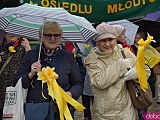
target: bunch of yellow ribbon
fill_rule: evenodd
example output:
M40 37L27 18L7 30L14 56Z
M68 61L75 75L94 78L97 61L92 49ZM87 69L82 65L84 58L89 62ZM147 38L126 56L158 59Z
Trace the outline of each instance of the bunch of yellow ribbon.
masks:
M153 36L151 36L148 34L147 40L143 41L145 40L141 39L138 41L139 47L138 45L137 57L136 64L135 62L138 78L139 78L139 82L141 86L141 87L145 92L145 89L148 89L148 85L146 73L145 62L144 51L145 47L147 47L151 42L152 41L156 42L153 40Z
M43 84L46 83L47 83L49 92L48 94L52 97L53 100L56 100L59 110L60 115L60 119L63 120L64 120L64 116L66 120L73 120L73 119L68 108L67 103L71 104L74 108L80 111L82 111L86 108L85 107L75 100L64 91L58 84L56 80L58 78L58 74L54 72L55 67L51 68L47 66L46 68L44 67L41 69L43 70L37 73L38 77L37 81L38 80L41 80L42 82L42 87L43 89ZM44 95L43 96L44 98Z

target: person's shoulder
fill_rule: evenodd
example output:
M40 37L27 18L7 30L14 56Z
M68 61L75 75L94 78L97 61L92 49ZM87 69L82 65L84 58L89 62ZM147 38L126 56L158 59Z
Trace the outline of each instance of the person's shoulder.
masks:
M58 56L60 56L60 58L65 60L66 61L70 61L71 62L75 61L74 55L71 53L65 50L61 49Z
M73 54L72 53L67 51L63 49L62 48L60 52L62 55L69 56L73 56Z
M120 44L117 44L117 48L118 47L120 51L124 51L125 56L126 55L132 54L135 55L129 50L131 49L126 48L122 48L124 47Z
M32 55L40 53L39 52L39 48L34 48L36 49L32 49L26 52L26 54L31 54Z
M39 48L35 48L28 51L33 52L39 51Z

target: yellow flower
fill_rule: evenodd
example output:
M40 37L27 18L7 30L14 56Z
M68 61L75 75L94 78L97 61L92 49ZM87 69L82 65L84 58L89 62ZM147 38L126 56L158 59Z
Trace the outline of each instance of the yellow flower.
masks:
M74 54L74 58L76 58L76 56L78 55Z
M58 73L57 75L54 71L55 68L53 67L54 68L50 68L48 65L46 68L44 67L41 69L43 70L37 73L38 76L37 80L42 80L42 84L43 83L54 80L58 78Z
M85 48L87 49L91 46L89 44L85 44Z
M45 69L46 68L42 68L42 71L41 71L37 73L38 77L37 80L42 80L42 83L44 83L48 81L46 78L45 73L44 75L45 71L44 73Z
M17 52L15 51L13 46L11 46L8 48L10 52Z
M48 80L51 81L53 80L51 79L55 79L58 78L58 73L57 75L54 71L55 68L53 67L54 68L50 68L48 65L45 69L45 73L44 73Z

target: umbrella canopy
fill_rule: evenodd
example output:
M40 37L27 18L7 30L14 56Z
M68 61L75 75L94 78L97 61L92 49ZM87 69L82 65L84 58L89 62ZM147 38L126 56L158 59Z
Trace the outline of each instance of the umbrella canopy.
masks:
M158 22L146 19L142 18L144 19L138 19L132 20L133 23L138 25L139 27L138 31L139 30L141 30L145 32L146 33L148 33L155 38L152 39L156 40L156 43L152 42L151 41L151 45L154 47L156 47L160 46L160 22Z
M128 44L133 45L134 43L134 39L137 32L139 26L135 24L134 24L131 22L125 19L123 20L121 20L109 22L106 22L111 25L116 25L117 24L122 26L125 27L126 31L125 36L126 34L126 40Z
M160 11L156 11L158 12L151 13L146 15L146 18L149 19L156 21L159 19L160 19Z
M22 5L14 8L11 8L7 10L7 8L2 10L0 13L0 29L1 29L8 33L11 33L18 36L23 37L34 40L38 40L39 38L39 34L38 36L39 30L39 28L44 22L49 21L55 21L59 23L63 30L63 35L62 42L66 41L75 42L87 42L93 38L97 33L95 29L89 21L83 17L76 16L69 13L64 9L62 8L48 8L37 6L31 5L26 3Z

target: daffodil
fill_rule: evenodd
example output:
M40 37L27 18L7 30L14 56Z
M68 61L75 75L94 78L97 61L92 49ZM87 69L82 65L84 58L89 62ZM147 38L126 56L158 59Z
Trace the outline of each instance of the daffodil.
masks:
M14 48L14 46L9 46L8 49L9 50L8 59L10 57L11 53L15 53L16 52Z
M85 48L87 49L91 46L89 44L85 44Z
M58 74L55 73L54 70L56 68L52 67L54 68L50 68L48 65L45 69L43 66L42 71L41 71L37 73L38 76L37 80L42 80L42 83L46 83L46 82L54 80L58 78Z
M8 48L11 53L17 52L15 51L13 46L9 46L9 48Z
M84 46L86 50L87 54L88 53L91 51L89 50L90 44L85 44L85 46Z
M78 55L74 54L74 58L76 58L76 56Z
M54 68L49 68L51 67L47 66L44 71L44 73L46 77L48 80L48 81L52 81L53 79L57 79L58 78L58 74L55 73L54 70L56 68L52 67Z
M46 83L47 81L46 77L44 73L45 68L42 68L42 71L41 71L37 73L38 77L37 80L42 80L42 83Z

